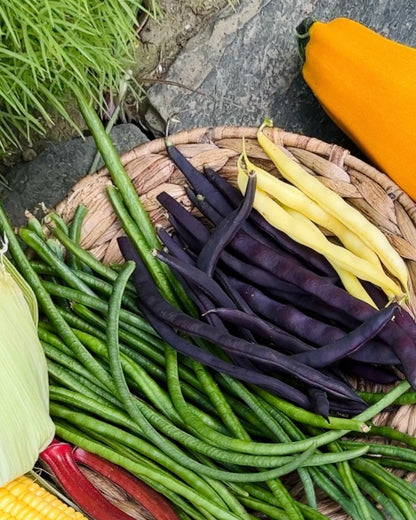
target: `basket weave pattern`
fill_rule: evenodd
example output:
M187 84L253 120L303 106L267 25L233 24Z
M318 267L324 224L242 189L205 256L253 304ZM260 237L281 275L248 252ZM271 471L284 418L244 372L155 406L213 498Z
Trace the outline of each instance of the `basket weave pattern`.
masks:
M411 279L409 311L416 316L416 299L414 289L416 285L416 205L389 177L351 154L343 148L323 142L317 139L291 133L277 128L265 130L271 138L329 187L366 215L375 225L384 232L393 246L407 262ZM272 173L277 174L273 165L256 142L256 128L244 127L218 127L214 128L200 128L175 134L169 138L197 169L207 166L219 172L232 182L237 176L237 159L242 150L242 138L245 139L247 153L253 161ZM107 199L105 189L111 182L108 171L104 168L94 174L86 177L76 184L68 195L55 209L70 223L77 206L82 203L88 207L88 213L83 226L81 244L106 263L116 262L121 260L116 240L123 232ZM164 139L158 139L136 147L120 157L154 224L168 225L166 215L155 197L162 191L166 191L190 210L194 211L185 193L183 177L166 155ZM412 435L416 433L416 415L414 406L403 406L392 412L380 414L376 419L377 423L387 424ZM334 519L346 518L328 503L323 512ZM357 382L361 389L370 389L368 384Z

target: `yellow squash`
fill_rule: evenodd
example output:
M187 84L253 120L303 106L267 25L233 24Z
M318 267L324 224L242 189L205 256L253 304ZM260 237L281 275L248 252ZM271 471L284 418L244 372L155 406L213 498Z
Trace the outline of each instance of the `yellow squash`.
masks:
M416 49L404 45L386 38L355 21L345 18L337 18L327 23L306 21L298 27L299 46L304 58L303 77L329 116L357 145L377 167L386 173L416 201L416 148L415 139L416 117Z

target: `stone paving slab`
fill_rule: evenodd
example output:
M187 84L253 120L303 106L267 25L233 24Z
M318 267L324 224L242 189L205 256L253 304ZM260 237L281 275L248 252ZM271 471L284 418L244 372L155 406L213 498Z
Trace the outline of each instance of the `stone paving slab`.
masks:
M307 16L324 21L340 16L347 16L363 23L385 35L409 45L416 46L416 9L412 0L242 0L236 10L227 9L211 22L205 30L190 40L170 69L166 80L184 85L186 89L171 85L161 84L151 87L149 94L150 102L158 108L164 119L179 119L179 123L170 122L169 132L200 126L235 125L259 125L266 116L272 118L275 125L296 132L316 137L355 149L328 118L301 77L301 64L295 39L295 27Z
M10 191L3 190L1 197L2 204L8 216L15 225L20 225L24 223L24 213L26 209L33 211L43 202L47 207L53 207L66 196L70 189L76 182L87 174L94 159L97 150L92 136L84 138L75 138L62 143L52 143L32 161L18 164L8 172ZM123 124L115 127L110 134L115 145L120 155L147 140L146 136L133 124ZM99 167L103 164L101 160Z
M412 0L241 0L236 9L227 8L209 22L205 29L189 41L171 67L165 79L183 87L159 83L149 90L149 101L169 124L170 133L195 127L222 125L259 125L266 116L272 118L276 126L345 146L359 156L358 151L328 118L301 77L301 66L295 38L295 27L307 16L326 21L338 16L347 16L362 22L377 31L402 43L416 47L416 9ZM87 173L95 153L95 146L91 137L84 139L73 139L65 143L53 144L31 162L19 164L9 172L12 192L3 191L0 196L6 210L14 224L22 224L24 209L32 208L41 202L52 207L63 198L73 184ZM113 131L112 136L121 154L147 139L134 125L119 125ZM157 125L149 110L147 117L151 128ZM158 131L163 134L165 129L163 124Z

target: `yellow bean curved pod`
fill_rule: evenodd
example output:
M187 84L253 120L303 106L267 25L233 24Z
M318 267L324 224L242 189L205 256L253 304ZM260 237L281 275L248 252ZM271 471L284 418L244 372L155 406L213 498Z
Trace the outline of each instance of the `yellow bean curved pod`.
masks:
M359 235L365 243L375 251L384 265L400 282L407 294L409 276L407 268L403 260L390 244L386 237L378 228L368 221L366 217L347 203L336 193L322 184L318 179L311 175L298 163L290 158L274 143L264 134L261 127L256 135L260 145L284 177L300 189L312 199L323 207L331 214L338 218L350 229Z
M311 248L324 255L329 261L354 274L359 278L370 282L382 288L389 298L395 297L402 298L403 294L400 288L393 280L383 273L375 273L373 265L342 247L331 243L317 227L314 233L309 227L303 226L277 203L264 192L257 188L254 200L254 208L257 209L270 224L291 236L294 240ZM247 184L247 175L240 166L237 178L238 187L243 194Z
M318 204L303 193L300 189L277 178L268 172L254 164L249 159L245 153L243 156L247 171L253 170L257 175L257 183L258 187L277 200L287 206L297 211L312 221L332 232L342 242L345 247L358 256L365 259L374 265L376 269L382 270L381 264L379 259L375 252L362 241L357 235L349 229L338 219L329 213Z
M337 273L346 291L354 297L363 301L376 308L377 306L365 289L358 278L352 273L340 267L335 263L331 262L331 264ZM283 206L284 209L293 217L298 219L305 226L310 226L315 227L315 225L306 217L299 212L290 208Z

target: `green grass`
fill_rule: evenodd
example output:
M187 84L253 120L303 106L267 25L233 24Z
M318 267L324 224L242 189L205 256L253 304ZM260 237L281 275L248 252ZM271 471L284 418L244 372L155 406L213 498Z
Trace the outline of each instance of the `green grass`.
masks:
M136 34L138 12L146 10L141 0L1 0L0 5L0 148L4 151L17 146L23 138L30 143L33 132L44 133L46 127L53 124L52 114L57 114L75 126L65 107L75 87L86 93L99 109L105 106L104 93L110 91L114 97L126 88L126 72L134 63L134 45ZM149 0L149 15L155 16L158 12L157 0Z

